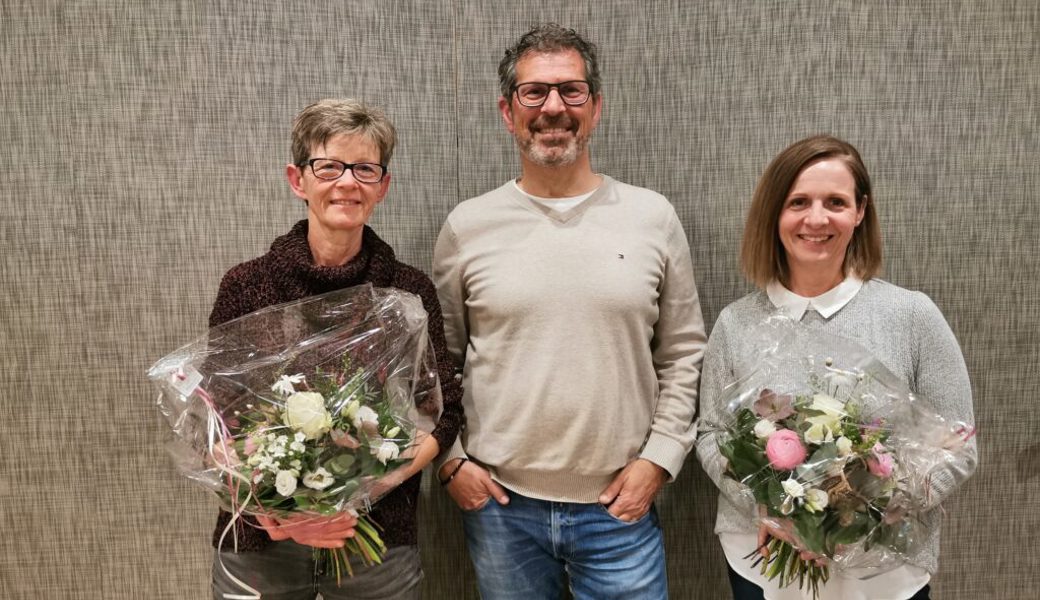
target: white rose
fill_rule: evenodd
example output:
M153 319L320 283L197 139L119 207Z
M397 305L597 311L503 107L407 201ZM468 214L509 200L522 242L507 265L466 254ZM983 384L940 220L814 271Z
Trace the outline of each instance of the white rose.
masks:
M373 455L382 463L386 465L387 461L397 459L400 453L400 449L396 443L389 441L385 441L377 448L373 448Z
M815 488L812 488L805 492L805 508L811 512L817 512L821 511L828 506L829 498L827 492L823 490Z
M360 406L353 417L353 424L357 430L363 430L367 424L371 430L378 426L378 415L374 410L367 406Z
M753 431L756 436L760 439L765 439L777 431L774 423L768 419L760 419L755 425Z
M278 493L285 497L291 496L296 489L297 485L297 479L292 471L281 470L276 474L275 486Z
M835 442L838 453L841 456L846 456L850 454L852 450L852 441L848 438L844 436L840 436Z
M285 424L297 431L302 432L309 441L320 437L331 429L332 423L331 417L325 407L325 400L321 394L313 392L298 392L293 394L286 400L284 420Z
M311 489L318 490L322 490L331 485L334 481L332 474L320 466L316 471L304 473L302 481L305 486Z
M782 486L786 494L792 497L797 498L803 497L805 493L805 487L795 479L791 478L782 482Z

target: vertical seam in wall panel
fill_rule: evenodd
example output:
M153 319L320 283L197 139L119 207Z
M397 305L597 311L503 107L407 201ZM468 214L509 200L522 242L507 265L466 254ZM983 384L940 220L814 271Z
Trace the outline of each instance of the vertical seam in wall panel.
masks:
M457 23L459 3L454 1L452 8L451 38L452 42L452 60L454 115L454 120L456 143L455 151L456 157L456 195L455 202L451 208L458 204L461 200L461 151L459 103L459 65Z

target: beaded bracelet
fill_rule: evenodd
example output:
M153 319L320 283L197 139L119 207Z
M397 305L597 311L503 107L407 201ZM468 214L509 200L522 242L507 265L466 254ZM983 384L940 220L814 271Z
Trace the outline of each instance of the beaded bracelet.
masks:
M464 463L469 459L461 457L457 465L447 478L439 482L443 486L447 486L456 476L462 467Z

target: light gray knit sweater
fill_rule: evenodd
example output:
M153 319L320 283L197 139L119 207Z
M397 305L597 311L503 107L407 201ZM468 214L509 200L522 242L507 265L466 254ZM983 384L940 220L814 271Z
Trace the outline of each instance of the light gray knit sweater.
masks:
M868 280L847 305L827 319L810 308L800 320L804 326L853 340L867 349L913 391L932 402L940 414L950 420L974 424L970 384L966 367L958 343L940 311L925 294L906 290L881 280ZM735 484L724 476L725 460L718 452L715 436L710 425L722 422L724 407L721 392L725 386L754 369L759 351L754 345L752 331L777 311L764 292L759 291L748 295L725 308L719 316L709 339L702 370L700 423L702 434L697 443L697 455L706 472L719 487ZM726 494L720 494L715 532L751 533L757 530L751 515L754 507L737 505ZM977 449L972 438L965 460L950 465L944 472L932 474L932 486L938 499L945 498L973 473L977 463ZM923 516L929 536L920 551L908 561L933 573L937 568L942 511L934 508Z

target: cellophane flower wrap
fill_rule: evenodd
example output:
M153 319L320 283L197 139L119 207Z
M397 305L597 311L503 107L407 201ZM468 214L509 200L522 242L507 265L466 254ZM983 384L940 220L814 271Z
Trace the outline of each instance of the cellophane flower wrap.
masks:
M716 444L726 466L721 491L759 521L783 533L767 541L768 559L755 552L745 557L760 565L763 574L785 586L797 582L801 589L809 588L815 597L834 569L856 578L868 578L902 566L926 537L919 515L937 506L945 467L962 459L975 429L963 423L948 422L859 345L852 341L805 328L780 315L766 321L757 333L763 353L754 371L723 389L726 421L705 426L714 434L701 441ZM823 561L801 559L800 549L825 557Z
M403 467L439 418L442 402L433 349L427 336L427 315L419 298L404 291L362 285L262 309L211 329L208 334L158 361L147 373L162 391L157 403L175 435L168 447L181 473L216 493L223 507L234 515L233 526L251 526L238 517L245 514L279 517L306 515L361 514L355 533L342 551L328 551L337 572L350 567L344 552L359 554L368 564L379 562L385 550L376 524L363 517L373 502L404 481Z

